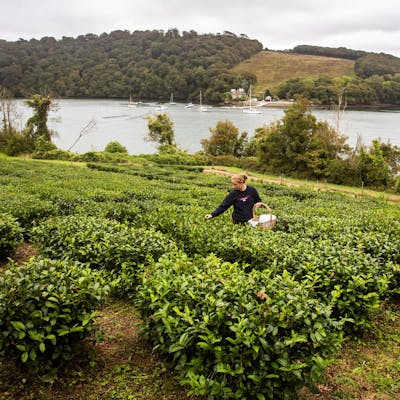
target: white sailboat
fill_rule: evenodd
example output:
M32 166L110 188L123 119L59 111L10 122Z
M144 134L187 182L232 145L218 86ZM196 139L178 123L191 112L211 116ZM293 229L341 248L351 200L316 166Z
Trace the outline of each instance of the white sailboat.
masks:
M137 103L135 102L133 102L132 97L132 96L131 94L127 105L128 108L135 108L137 107Z
M156 106L156 110L159 111L164 111L168 109L168 107L163 104L159 104Z
M170 98L169 104L172 105L176 105L176 102L174 102L173 95L173 93L171 93Z
M249 93L249 108L244 109L243 112L243 113L252 114L261 114L261 111L256 109L252 107L252 88L250 84Z
M200 91L200 102L199 109L197 109L201 112L209 112L210 110L210 109L202 105L202 92Z

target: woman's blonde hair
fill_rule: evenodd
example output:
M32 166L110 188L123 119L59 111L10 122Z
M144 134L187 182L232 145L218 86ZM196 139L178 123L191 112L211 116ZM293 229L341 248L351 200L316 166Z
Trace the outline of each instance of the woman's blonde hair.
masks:
M236 174L234 175L233 175L231 179L239 183L240 184L244 184L248 178L247 175L243 174Z

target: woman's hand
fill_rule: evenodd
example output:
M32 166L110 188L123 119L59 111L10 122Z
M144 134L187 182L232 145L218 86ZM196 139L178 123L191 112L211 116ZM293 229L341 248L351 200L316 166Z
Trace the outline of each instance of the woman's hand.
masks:
M212 218L212 214L206 214L204 218L206 219L204 220L208 220Z
M256 208L258 208L262 206L262 202L257 202L259 203L255 203L254 206Z

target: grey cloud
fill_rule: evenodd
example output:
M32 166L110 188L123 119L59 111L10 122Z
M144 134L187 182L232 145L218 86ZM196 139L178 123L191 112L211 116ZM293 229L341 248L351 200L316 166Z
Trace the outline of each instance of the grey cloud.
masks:
M371 0L318 0L249 0L204 0L200 1L180 0L153 0L149 1L137 0L89 0L15 0L11 2L4 2L0 16L1 39L16 40L21 37L27 39L32 37L53 36L58 38L89 33L99 34L117 29L135 30L176 28L180 31L193 29L200 33L216 33L228 30L238 34L243 33L252 38L260 40L266 47L278 49L287 49L299 44L318 44L353 48L356 44L361 50L373 45L399 56L399 33L400 8L397 4L397 0L382 0L377 3Z

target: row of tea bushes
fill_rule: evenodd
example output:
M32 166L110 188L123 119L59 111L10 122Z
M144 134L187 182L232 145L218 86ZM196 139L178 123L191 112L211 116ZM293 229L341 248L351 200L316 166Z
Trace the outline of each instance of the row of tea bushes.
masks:
M83 338L93 334L95 329L94 322L96 310L108 297L109 288L105 281L100 274L79 263L45 259L37 259L29 262L22 267L10 264L4 273L0 275L0 357L16 357L26 366L31 373L40 374L44 380L53 381L58 369L73 356L75 347Z
M120 295L131 297L134 295L137 281L137 276L142 264L147 264L153 260L157 260L160 256L176 249L175 243L159 232L149 229L128 227L128 225L104 218L78 215L52 218L43 222L32 231L32 240L39 250L41 255L54 259L63 259L81 262L93 269L109 271L113 277L119 277L118 284L115 290Z
M74 165L70 163L58 163L38 161L0 158L0 212L5 212L13 215L24 229L25 236L29 238L29 230L41 221L52 216L78 214L103 216L125 222L140 224L141 215L152 209L156 208L159 203L167 203L181 200L193 204L197 204L210 195L210 190L205 188L194 193L192 197L187 198L187 193L193 189L193 180L200 175L192 168L180 170L169 169L167 177L160 174L160 179L148 178L151 174L151 167L126 167L121 170L125 173L114 173L88 170L85 165ZM141 171L143 176L130 174L130 169ZM215 181L215 177L208 178L213 185ZM168 183L161 178L171 178Z
M147 223L151 224L175 240L179 247L191 256L198 254L205 256L212 252L225 261L240 263L247 270L268 270L272 277L288 270L299 282L306 280L313 282L313 295L323 301L329 302L332 297L336 298L334 312L336 316L347 320L347 326L349 330L367 329L372 314L379 306L381 299L389 295L389 288L395 288L399 276L398 265L393 262L393 257L383 259L380 252L376 254L366 251L362 244L357 245L349 229L341 235L333 234L330 240L325 234L318 238L314 238L294 232L275 231L277 232L255 230L249 227L237 227L233 230L231 224L224 218L199 223L201 210L191 207L182 214L182 207L170 207L158 209L153 215L149 215ZM381 246L386 246L387 242L382 242ZM365 231L366 238L371 235ZM394 245L399 244L398 238ZM398 248L392 252L399 252Z
M142 313L146 329L157 350L169 357L180 377L182 383L190 385L193 393L220 399L292 399L297 388L316 381L326 365L326 358L338 348L342 340L341 327L345 320L338 321L332 314L334 302L326 303L312 296L314 283L309 280L299 281L286 271L272 277L269 271L253 271L246 273L239 265L222 261L214 256L198 257L192 260L182 253L165 255L142 274L135 303Z
M18 245L22 242L23 238L23 230L15 218L8 214L4 213L0 213L0 260L3 260L12 255L16 249Z

